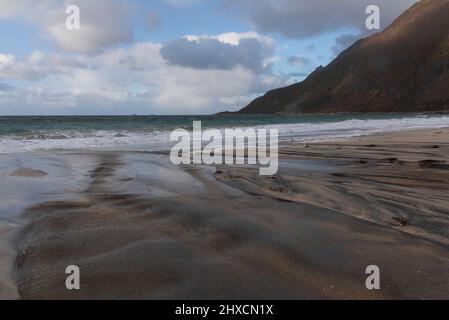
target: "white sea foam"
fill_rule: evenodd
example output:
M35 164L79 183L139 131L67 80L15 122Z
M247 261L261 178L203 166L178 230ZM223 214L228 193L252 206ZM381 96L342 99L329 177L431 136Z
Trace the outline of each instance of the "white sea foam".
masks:
M0 153L28 152L42 150L70 150L111 149L128 149L146 150L167 149L171 147L169 140L170 131L166 130L118 131L99 130L81 131L72 130L68 131L59 131L39 132L25 137L21 136L4 136L0 138ZM401 118L379 119L372 119L364 120L356 119L332 122L323 122L270 125L260 125L254 128L259 129L264 128L269 129L274 128L278 129L281 139L293 139L305 142L320 141L368 135L381 132L389 132L425 128L438 128L449 127L449 116L425 116Z
M370 135L377 133L432 128L440 128L449 127L449 116L422 116L418 117L397 118L385 119L370 119L366 120L354 119L335 122L323 122L295 124L285 124L278 126L264 126L268 129L272 127L279 129L281 136L285 139L292 138L296 140L308 142L313 141L319 141Z

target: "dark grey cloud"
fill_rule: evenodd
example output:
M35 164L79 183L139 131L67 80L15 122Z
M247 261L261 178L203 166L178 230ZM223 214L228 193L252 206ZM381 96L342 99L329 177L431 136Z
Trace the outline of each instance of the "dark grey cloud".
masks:
M253 25L258 32L267 33L277 33L289 38L305 38L326 32L344 28L355 28L359 30L365 30L365 21L367 16L364 11L368 5L378 5L381 10L381 27L384 28L404 11L419 0L316 0L312 1L308 0L280 0L276 1L268 0L249 0L245 1L235 0L224 0L224 8L234 13L239 14Z
M207 69L230 70L237 66L241 66L256 72L262 72L268 68L263 64L266 59L274 55L274 50L273 46L254 38L241 39L237 45L225 43L216 39L208 38L201 38L197 40L190 40L183 38L168 43L161 48L161 55L169 64L196 69Z

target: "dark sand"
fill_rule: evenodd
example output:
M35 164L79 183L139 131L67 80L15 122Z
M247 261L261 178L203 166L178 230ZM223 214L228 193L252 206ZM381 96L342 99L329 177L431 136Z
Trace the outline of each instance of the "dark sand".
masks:
M26 225L18 237L15 276L20 296L25 299L345 299L449 299L449 130L435 130L419 133L393 134L327 144L300 145L290 144L282 146L280 173L274 177L260 177L256 167L226 167L214 168L199 166L173 167L165 154L126 152L102 152L88 153L94 162L85 188L69 200L46 201L32 205L21 216ZM375 264L381 268L381 291L368 291L365 287L365 267ZM81 271L81 291L68 291L65 287L65 267L78 264Z

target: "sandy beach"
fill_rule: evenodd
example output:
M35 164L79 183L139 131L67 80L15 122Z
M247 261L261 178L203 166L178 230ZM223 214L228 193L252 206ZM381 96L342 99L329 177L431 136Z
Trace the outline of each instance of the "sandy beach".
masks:
M1 212L15 212L0 221L0 272L0 297L10 299L367 299L449 299L449 128L380 134L366 137L311 144L284 142L280 149L280 172L274 177L261 177L257 168L249 166L190 166L176 167L171 164L166 152L101 151L63 151L1 155L0 179ZM368 291L365 286L365 268L375 264L381 269L381 291ZM67 265L78 265L81 272L81 291L68 291L65 286Z

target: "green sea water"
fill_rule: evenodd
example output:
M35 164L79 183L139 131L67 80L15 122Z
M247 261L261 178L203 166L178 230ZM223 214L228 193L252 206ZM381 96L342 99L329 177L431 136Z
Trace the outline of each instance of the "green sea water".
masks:
M180 128L187 129L193 128L193 121L201 121L203 129L218 128L216 129L233 128L277 129L281 139L295 139L303 141L327 140L331 139L366 135L378 132L425 128L449 127L449 116L445 114L392 114L348 115L318 115L314 116L286 115L242 115L231 114L227 115L199 116L0 116L0 153L6 153L45 150L62 149L119 148L160 144L169 145L170 131Z

